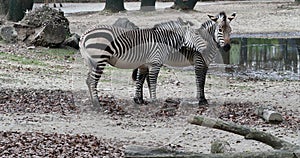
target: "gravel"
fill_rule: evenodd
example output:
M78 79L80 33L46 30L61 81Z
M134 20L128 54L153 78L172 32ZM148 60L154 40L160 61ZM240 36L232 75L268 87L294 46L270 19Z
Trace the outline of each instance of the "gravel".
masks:
M41 90L33 89L0 89L0 114L11 113L38 113L42 114L47 113L58 113L64 115L71 113L77 113L80 111L79 107L75 106L74 101L73 94L69 91L55 90L51 90L39 89Z
M117 158L124 157L124 153L120 144L117 144L109 140L100 139L92 135L76 135L62 134L52 133L52 134L36 132L23 132L25 133L10 131L0 131L0 157L102 157Z
M299 130L300 114L299 110L288 110L282 107L272 107L283 115L285 121L279 124L267 124L262 119L255 115L254 111L258 106L258 104L249 102L242 103L242 102L237 103L229 102L212 107L203 107L182 105L179 99L169 98L165 100L156 102L155 104L148 103L148 105L144 105L148 110L138 110L132 106L132 102L106 95L107 96L100 96L101 106L98 110L99 115L105 115L115 120L122 120L122 117L129 117L134 119L145 118L151 122L155 122L156 120L165 121L171 118L186 116L190 114L198 114L209 116L213 114L220 119L243 125L254 127L280 128L281 127L295 131ZM106 140L93 135L79 134L71 134L39 132L0 131L0 157L91 157L124 157L123 147L131 142L123 143L119 140ZM0 114L17 114L32 113L43 114L54 113L66 116L71 116L75 114L88 113L92 110L89 106L78 107L74 105L73 93L69 91L57 90L33 89L1 89L0 96Z
M284 120L283 122L276 124L267 123L261 118L257 115L256 116L255 111L256 109L261 106L257 103L247 102L241 102L235 103L229 102L225 102L224 104L213 108L201 107L200 106L199 113L199 114L206 115L208 115L212 113L212 111L215 112L219 119L220 119L242 125L250 126L255 127L256 126L265 127L283 127L286 129L290 129L294 131L296 131L300 129L299 125L300 123L300 114L299 110L289 110L285 108L281 107L273 106L267 107L277 111L283 116Z
M86 95L77 96L74 92L70 91L53 89L49 90L43 89L49 86L48 80L53 85L62 89L67 89L65 82L54 82L54 77L47 80L43 78L34 82L27 80L28 86L23 83L16 85L15 79L19 79L29 74L35 79L41 78L39 74L30 67L17 67L14 62L1 59L2 78L5 82L0 85L7 88L0 88L0 114L3 127L0 131L0 157L124 157L123 148L127 144L158 145L173 144L181 147L188 151L208 153L210 143L214 138L228 139L237 151L265 151L270 149L260 144L254 143L217 131L195 127L186 123L186 118L192 115L205 115L255 128L259 128L280 136L290 142L299 143L299 134L300 114L298 106L299 96L299 83L295 81L283 81L279 82L271 81L252 80L219 78L215 76L208 78L207 90L211 107L200 107L192 105L185 105L183 101L176 98L161 100L155 105L151 104L139 106L134 105L129 97L131 93L128 83L132 84L123 76L117 80L125 80L125 86L115 82L100 82L104 89L108 84L113 93L106 91L100 98L102 107L96 111L90 108L90 103ZM175 11L159 10L155 12L139 14L135 11L110 15L99 15L98 13L80 16L73 15L69 16L71 31L80 34L92 25L102 23L112 24L118 17L129 17L133 22L142 27L148 27L158 22L157 16L162 22L179 17L199 23L207 19L206 13L216 14L222 7L228 13L234 11L238 12L238 17L232 22L233 34L247 33L284 32L297 32L296 28L299 10L299 6L291 6L286 4L288 8L279 8L280 3L215 3L211 5L199 5L195 8L201 12L186 13ZM69 71L74 72L75 80L79 80L76 75L82 76L82 81L78 81L79 85L85 81L86 69L74 70L78 67L83 68L83 62L78 65L63 61L53 61L51 56L43 55L34 55L25 46L0 44L0 51L32 58L50 59L56 65L60 63L62 72L53 71L59 75L70 75ZM194 88L190 81L195 81L187 73L179 72L178 79L181 85L175 85L164 82L160 87L169 87L166 94L159 93L161 98L167 98L170 93L174 97L189 99ZM254 111L258 106L268 104L282 114L285 120L279 124L268 124L254 114ZM40 122L28 121L21 124L14 120L38 117L42 117ZM165 72L167 75L161 77L174 78L174 74ZM47 119L43 120L44 113L55 121ZM268 24L276 22L271 29ZM241 17L260 17L251 19ZM112 70L119 75L120 71ZM41 89L30 89L37 86ZM77 87L77 92L83 89ZM293 18L283 18L288 16Z

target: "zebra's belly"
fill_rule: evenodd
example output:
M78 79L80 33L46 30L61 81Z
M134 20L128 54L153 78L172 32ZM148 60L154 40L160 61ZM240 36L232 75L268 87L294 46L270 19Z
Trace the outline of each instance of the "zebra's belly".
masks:
M193 65L194 65L194 63L187 59L183 59L179 60L169 60L165 61L164 65L175 67L187 67Z
M144 64L145 64L145 62L137 61L130 61L130 62L126 60L113 58L110 62L111 65L118 68L125 69L135 69Z
M177 52L170 53L164 62L164 65L175 67L185 67L189 66L194 65L194 63L193 54L191 53L183 53L176 51Z

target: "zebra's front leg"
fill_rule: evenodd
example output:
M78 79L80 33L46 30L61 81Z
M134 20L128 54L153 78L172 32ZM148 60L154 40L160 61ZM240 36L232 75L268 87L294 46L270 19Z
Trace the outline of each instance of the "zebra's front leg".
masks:
M148 82L148 78L149 70L148 68L139 68L137 71L137 76L136 89L135 93L134 102L138 104L142 104L145 103L143 99L143 85L146 78L147 78L147 82Z
M205 85L206 76L208 68L207 66L203 67L197 67L196 65L195 70L196 77L197 93L197 97L199 100L198 106L199 105L207 105L208 103L206 98L205 97L204 89Z
M157 80L160 69L162 65L157 64L157 65L150 67L149 74L149 79L148 83L149 83L148 85L150 94L151 102L155 102L157 98L156 97L156 90Z
M97 85L103 71L100 69L96 69L98 70L90 70L90 73L89 71L88 76L86 80L86 83L89 89L90 96L91 98L92 104L94 107L98 107L100 106L99 97L98 99Z

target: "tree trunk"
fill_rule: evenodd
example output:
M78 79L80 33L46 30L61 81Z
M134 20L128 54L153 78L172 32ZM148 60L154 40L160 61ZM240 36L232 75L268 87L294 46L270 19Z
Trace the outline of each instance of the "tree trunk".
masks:
M141 0L141 10L144 11L154 11L155 9L155 4L156 0Z
M197 0L175 0L174 3L174 5L170 8L174 9L189 10L193 10L193 9L197 2Z
M6 15L8 12L9 4L9 0L0 0L0 15Z
M9 5L7 19L8 20L16 22L20 21L24 17L26 10L31 10L33 6L33 0L10 0L9 3Z
M125 10L124 5L124 0L106 0L104 11L105 10L115 13L116 12L123 11Z

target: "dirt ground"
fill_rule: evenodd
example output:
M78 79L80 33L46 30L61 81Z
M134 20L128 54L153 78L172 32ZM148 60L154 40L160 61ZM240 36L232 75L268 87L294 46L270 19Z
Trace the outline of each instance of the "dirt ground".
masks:
M122 149L129 145L140 145L160 147L171 147L179 150L204 153L209 153L211 142L218 139L228 141L232 148L232 152L261 151L274 150L269 146L255 141L247 140L240 136L209 128L192 125L187 123L187 119L194 115L202 114L211 117L231 121L268 132L292 143L300 145L300 80L277 80L258 78L251 76L245 76L241 77L233 73L225 73L223 69L210 70L207 79L205 90L209 104L208 108L203 109L195 105L196 90L194 72L189 70L163 68L160 73L157 90L160 105L135 105L132 100L134 93L134 83L131 79L131 70L122 70L111 67L106 69L98 88L103 99L109 99L106 103L114 106L100 110L92 110L85 82L87 70L78 52L72 57L76 60L49 60L45 58L40 58L48 66L24 65L12 60L0 58L0 83L2 92L0 98L0 131L36 132L78 135L92 135L98 138L112 141L119 144ZM195 8L196 11L186 12L161 8L154 12L142 12L135 10L114 14L94 12L67 13L67 18L69 19L71 32L81 34L89 28L99 24L111 24L121 17L125 17L140 27L150 27L157 23L175 19L179 17L193 22L198 26L207 19L207 14L216 14L222 10L228 14L236 12L238 16L231 23L233 36L248 33L254 33L263 36L275 35L300 37L300 6L287 1L279 1L231 2L223 1L221 2L203 3L199 2ZM59 90L72 93L71 99L77 107L67 107L63 113L59 110L55 111L51 107L46 110L42 109L29 111L33 107L21 98L31 98L48 92L40 92L44 90ZM282 113L285 119L283 123L278 125L268 124L253 115L253 111L258 106L268 106L273 107ZM48 48L36 48L30 51L21 45L0 43L0 52L9 52L13 54L18 54L35 58L34 54L48 50ZM166 111L163 106L167 98L181 101L170 111ZM8 105L6 96L10 96L11 107L19 110L11 110L3 108ZM128 3L126 8L134 8L140 3ZM48 104L47 99L42 103L35 100L32 104L41 105ZM60 105L70 105L58 96L61 101ZM147 87L145 87L144 96L149 99ZM76 4L65 4L65 8L69 9ZM26 104L26 108L22 109L18 104ZM233 110L236 118L230 118ZM44 94L41 98L48 98ZM15 93L20 95L11 95Z

